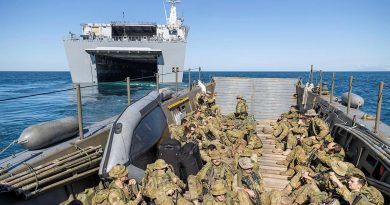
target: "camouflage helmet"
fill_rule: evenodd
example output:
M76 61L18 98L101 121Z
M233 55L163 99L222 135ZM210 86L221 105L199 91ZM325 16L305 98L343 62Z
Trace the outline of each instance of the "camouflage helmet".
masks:
M246 157L243 157L239 159L239 164L242 169L249 169L253 168L254 165L253 164L250 158Z
M242 99L244 98L240 95L239 95L235 98L238 99Z
M160 159L156 160L156 161L153 168L155 170L164 169L168 167L168 165L163 159Z
M213 105L210 109L213 111L219 110L220 108L220 106L218 105Z
M315 110L314 109L310 109L306 111L305 116L313 116L311 117L317 116L317 114Z
M334 172L340 176L345 176L348 170L348 164L344 163L346 162L340 161L335 161L331 163L331 167Z
M221 153L218 151L214 151L216 152L211 152L210 154L210 158L213 160L217 159L221 159Z
M214 183L214 184L211 189L211 194L215 196L223 195L227 193L227 188L226 190L225 184L223 180L216 180Z
M118 165L120 164L116 165L109 171L109 176L113 178L120 178L128 175L128 171L127 167L123 166L125 165Z

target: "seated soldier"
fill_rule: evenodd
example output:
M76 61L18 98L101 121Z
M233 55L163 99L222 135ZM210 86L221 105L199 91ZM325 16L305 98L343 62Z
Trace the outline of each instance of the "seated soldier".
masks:
M362 188L366 185L366 181L365 177L361 176L362 175L355 174L350 177L348 181L348 188L341 182L335 174L334 172L331 172L329 177L337 186L336 190L343 198L346 201L350 204L357 205L367 205L374 204L369 201L369 200L367 196L362 192Z
M114 203L120 201L122 201L126 203L129 202L133 202L134 204L138 204L141 200L141 194L139 193L135 193L131 190L135 190L128 186L128 185L132 186L136 186L136 181L134 179L130 179L127 185L125 183L128 178L128 168L122 165L116 165L110 170L109 175L113 180L110 184L108 188L109 189L108 198L108 202L110 203Z
M183 187L184 189L185 185L173 172L167 172L169 167L164 160L160 159L158 159L154 164L152 167L153 169L153 173L149 174L148 173L148 178L146 179L144 183L145 185L143 195L149 198L153 201L160 195L161 195L162 185L171 183L171 184L175 186L175 188L174 192L181 193ZM171 192L172 191L168 191L164 194L170 194Z
M238 119L245 120L247 118L248 114L247 110L248 108L246 102L243 98L242 96L237 96L236 99L237 99L236 110L235 115L237 120Z
M264 191L264 186L261 178L259 174L253 171L254 165L249 157L241 157L239 160L239 165L240 169L234 177L233 185L234 191L237 191L240 203L245 204L261 204L261 195Z
M221 155L219 151L215 152L214 152L210 154L211 161L204 165L202 169L198 172L197 177L198 179L202 184L204 190L203 193L206 194L208 193L210 189L213 185L216 180L221 179L219 180L224 180L228 189L231 190L232 185L231 187L233 177L232 173L229 167L225 162L221 161Z
M233 200L232 192L231 192L226 188L225 183L223 180L216 180L214 184L211 188L210 193L206 194L203 199L203 204L208 205L224 205L222 204L231 205L236 204Z

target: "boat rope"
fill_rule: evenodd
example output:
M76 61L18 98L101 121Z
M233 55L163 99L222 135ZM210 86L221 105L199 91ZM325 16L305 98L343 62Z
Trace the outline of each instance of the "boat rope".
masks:
M16 144L17 140L12 141L9 145L8 145L0 151L0 154L4 154L2 153L4 152L8 149L13 145Z
M90 155L86 152L85 151L85 150L76 144L73 144L74 146L75 147L86 155L87 158L88 156L89 162L89 167L91 167L92 161L92 159Z
M36 192L39 186L39 182L37 174L35 169L29 164L25 162L23 164L27 166L31 174L32 173L33 173L35 178L36 184L34 192L35 190Z

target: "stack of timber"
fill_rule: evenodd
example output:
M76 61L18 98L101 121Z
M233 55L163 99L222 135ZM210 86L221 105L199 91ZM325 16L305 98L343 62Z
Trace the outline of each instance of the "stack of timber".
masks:
M100 145L95 147L91 146L85 148L81 148L77 151L66 155L55 160L34 167L26 163L24 164L28 169L25 171L18 173L10 173L0 176L0 193L13 192L27 199L35 195L42 193L59 186L62 186L77 180L97 173L102 156L102 148Z

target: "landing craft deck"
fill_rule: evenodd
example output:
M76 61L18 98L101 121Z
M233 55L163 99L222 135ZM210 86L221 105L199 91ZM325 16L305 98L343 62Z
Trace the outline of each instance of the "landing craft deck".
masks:
M216 84L215 91L217 93L216 98L216 103L220 105L222 114L234 113L235 109L237 95L242 95L247 102L249 113L253 114L257 122L257 129L261 129L266 126L270 126L271 123L276 121L280 114L289 110L290 106L296 104L296 99L292 96L295 92L295 84L298 79L288 78L248 78L226 77L215 77L214 79ZM275 140L272 140L265 138L271 134L264 134L259 132L258 136L261 140L263 144L263 155L259 159L260 172L263 177L266 190L282 190L288 183L288 177L280 175L280 172L287 170L286 166L276 164L277 161L287 158L284 155L271 152L275 147Z

